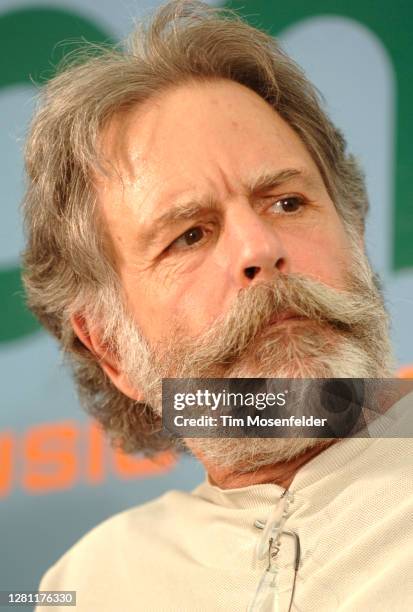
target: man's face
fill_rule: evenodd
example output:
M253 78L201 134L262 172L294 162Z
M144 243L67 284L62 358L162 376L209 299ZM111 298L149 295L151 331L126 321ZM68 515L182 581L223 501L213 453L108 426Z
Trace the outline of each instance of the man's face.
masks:
M117 265L127 299L127 315L123 315L117 344L121 354L121 370L147 404L159 413L161 377L378 377L389 375L390 351L384 306L359 240L348 236L316 166L297 134L257 94L242 86L227 80L178 87L112 121L102 140L107 158L118 173L97 182L98 194L117 259ZM254 440L221 439L185 440L206 466L217 463L245 471L290 458L319 443L315 438ZM121 416L129 443L139 438L133 417ZM303 318L280 319L298 312Z
M327 192L317 167L298 136L271 107L254 92L234 82L221 80L180 86L112 121L104 140L106 155L118 168L122 182L113 178L99 182L98 192L117 257L118 267L130 309L142 333L152 346L160 345L174 333L195 338L228 310L241 290L265 281L273 281L282 273L299 273L338 289L344 287L344 273L352 256L352 249L341 220Z

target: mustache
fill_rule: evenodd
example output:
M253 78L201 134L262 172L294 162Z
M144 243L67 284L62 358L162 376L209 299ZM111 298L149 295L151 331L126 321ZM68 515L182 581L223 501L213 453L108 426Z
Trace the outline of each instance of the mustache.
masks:
M369 336L372 320L377 324L380 317L384 328L387 324L387 314L385 310L381 293L372 275L366 278L349 271L346 278L346 290L338 290L316 280L299 274L284 274L274 281L260 283L254 286L241 290L228 312L218 318L208 330L195 339L185 338L181 329L181 341L177 344L175 339L169 350L169 367L173 364L178 376L201 376L215 366L220 367L233 364L249 351L253 342L267 329L270 322L287 311L294 316L303 317L329 327L339 333L349 336L364 343Z

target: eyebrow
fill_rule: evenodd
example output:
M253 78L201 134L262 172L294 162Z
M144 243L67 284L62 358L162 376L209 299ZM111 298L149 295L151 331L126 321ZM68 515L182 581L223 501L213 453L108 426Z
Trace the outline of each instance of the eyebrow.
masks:
M177 204L153 220L148 228L140 233L139 242L147 248L153 244L161 233L167 228L169 229L183 221L190 220L209 212L217 212L220 208L219 203L211 194L206 196ZM317 180L307 173L295 168L288 168L275 172L263 171L247 183L245 187L248 197L250 197L280 186L290 180L295 179L299 179L309 188L314 187L318 184Z

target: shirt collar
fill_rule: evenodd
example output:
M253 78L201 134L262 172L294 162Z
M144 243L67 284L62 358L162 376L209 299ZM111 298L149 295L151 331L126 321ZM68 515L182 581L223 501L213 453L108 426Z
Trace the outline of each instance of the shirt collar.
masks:
M353 438L342 440L324 450L299 469L289 488L292 493L298 493L300 498L309 498L314 485L320 484L327 479L339 478L343 471L351 473L351 463L364 454L374 445L381 441L378 439ZM204 481L193 491L193 495L220 506L237 509L248 508L258 510L272 505L278 501L284 492L284 488L276 484L270 483L252 485L240 488L222 489L218 486L211 483L206 473Z

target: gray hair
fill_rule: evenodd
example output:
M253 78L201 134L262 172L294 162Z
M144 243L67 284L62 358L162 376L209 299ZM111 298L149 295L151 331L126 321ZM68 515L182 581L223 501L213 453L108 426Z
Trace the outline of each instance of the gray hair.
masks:
M66 62L63 70L44 87L41 96L41 104L33 119L26 147L28 186L24 204L27 245L23 258L24 270L23 277L29 306L43 325L58 339L64 352L70 355L81 398L89 412L108 430L121 432L123 419L135 419L137 430L141 431L141 449L150 452L170 445L162 436L154 433L153 415L147 407L138 411L136 403L119 392L105 374L96 360L75 335L69 319L74 313L83 313L104 328L104 343L117 351L117 332L125 311L123 291L117 274L113 250L97 205L92 176L97 171L103 171L100 157L99 136L112 117L146 101L165 90L190 81L218 79L229 79L249 87L270 104L301 138L317 165L330 195L347 228L362 233L368 206L363 177L353 157L347 153L345 140L323 111L317 93L302 71L283 51L272 37L250 26L229 9L213 8L199 1L171 1L161 7L147 23L142 23L130 37L125 48L89 48L80 61Z

